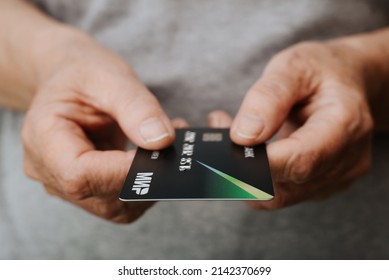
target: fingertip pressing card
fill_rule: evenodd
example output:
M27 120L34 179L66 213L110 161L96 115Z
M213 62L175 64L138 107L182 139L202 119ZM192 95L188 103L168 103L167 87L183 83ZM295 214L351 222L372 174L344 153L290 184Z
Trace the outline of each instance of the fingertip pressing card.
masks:
M152 151L138 148L133 162L131 166L120 195L121 201L135 201L148 200L152 201L165 200L271 200L274 196L272 180L267 157L265 144L248 147L236 145L230 139L228 129L197 128L176 129L176 139L173 145L169 148L157 151Z

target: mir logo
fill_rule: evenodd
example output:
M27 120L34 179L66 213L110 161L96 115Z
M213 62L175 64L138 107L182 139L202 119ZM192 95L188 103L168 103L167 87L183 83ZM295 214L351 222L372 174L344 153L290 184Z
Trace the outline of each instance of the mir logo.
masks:
M148 193L150 186L153 174L153 172L146 172L144 173L137 173L132 189L132 190L136 192L137 195L144 195Z

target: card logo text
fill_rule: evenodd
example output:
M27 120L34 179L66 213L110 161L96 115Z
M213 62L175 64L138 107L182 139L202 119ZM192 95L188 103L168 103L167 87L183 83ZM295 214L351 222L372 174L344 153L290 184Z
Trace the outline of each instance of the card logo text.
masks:
M146 195L149 191L150 185L152 180L153 172L140 172L142 173L137 173L132 189L138 195Z

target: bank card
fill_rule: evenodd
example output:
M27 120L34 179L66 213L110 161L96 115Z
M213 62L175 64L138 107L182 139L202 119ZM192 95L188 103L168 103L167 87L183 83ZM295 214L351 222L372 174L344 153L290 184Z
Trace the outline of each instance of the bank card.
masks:
M265 144L247 147L236 145L230 139L228 129L199 128L176 129L176 139L172 146L162 150L154 151L138 148L120 195L120 201L149 201L172 200L271 200L274 196L272 180L266 152Z

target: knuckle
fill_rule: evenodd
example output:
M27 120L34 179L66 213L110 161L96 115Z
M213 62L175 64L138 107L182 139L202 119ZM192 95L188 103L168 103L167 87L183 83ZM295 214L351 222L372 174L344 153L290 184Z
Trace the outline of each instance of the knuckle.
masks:
M66 172L61 173L60 178L60 183L63 187L62 186L62 191L66 197L67 197L74 200L83 200L88 198L92 195L90 191L90 188L87 181L83 178L82 174L77 173L72 171L74 169L70 169Z
M31 147L33 147L33 140L34 142L33 136L31 132L31 128L30 128L27 120L26 119L23 123L20 134L22 144L23 144L24 151L32 151L35 150Z
M308 182L311 178L314 171L318 163L318 156L312 152L308 154L294 154L288 161L286 165L286 171L287 177L289 181L295 184L302 184Z
M307 62L311 62L314 57L313 53L323 48L322 44L317 42L311 41L303 42L294 45L281 52L274 57L273 62L282 64L288 67L293 67L290 69L302 70L306 70Z
M334 91L343 91L345 94L339 95L330 103L331 107L331 114L334 120L337 124L342 126L345 130L344 130L348 135L352 135L361 136L369 134L373 131L374 123L369 109L365 99L361 93L357 90L351 89L347 87L342 86L338 87L334 87ZM336 84L341 84L340 80Z
M347 131L348 135L354 135L358 137L362 137L368 135L370 135L373 131L374 124L373 119L369 111L360 107L362 106L355 106L351 107L346 105L341 105L337 106L340 107L335 114L336 121L345 128L345 131Z
M368 112L364 111L366 112L362 113L362 117L361 115L363 125L362 132L362 133L366 135L370 135L373 133L374 127L374 123L372 115Z
M48 194L51 196L57 196L57 194L50 185L46 184L43 185L46 192Z
M263 74L268 75L274 71L276 73L293 77L295 81L299 86L299 91L294 93L297 95L304 96L309 94L312 88L316 87L318 83L318 77L320 77L323 70L323 65L320 54L323 53L324 46L320 43L316 42L302 42L284 50L273 57Z
M343 126L341 127L345 127L349 134L353 134L356 131L360 124L359 119L355 117L358 115L354 113L353 110L348 110L343 106L335 116L334 120L335 120Z
M328 48L322 43L317 41L305 41L296 44L288 49L290 53L291 62L292 61L297 61L301 59L302 58L304 58L304 60L308 59L310 61L309 59L316 59L318 55L319 54L326 53L328 52Z
M84 193L82 189L82 186L79 181L66 181L66 182L63 186L63 192L65 196L75 200L81 200L85 198Z
M359 113L353 108L343 102L334 102L330 104L332 106L331 111L328 117L327 121L331 122L331 126L332 125L343 128L344 130L342 131L347 133L347 135L354 134L357 128L360 124L360 122L358 118Z
M34 169L31 164L28 160L24 160L23 167L24 172L27 176L28 177L32 179L37 180L39 179Z
M96 201L94 205L94 212L99 216L107 220L113 220L113 219L116 215L115 211L113 211L113 209L112 205L104 201Z

